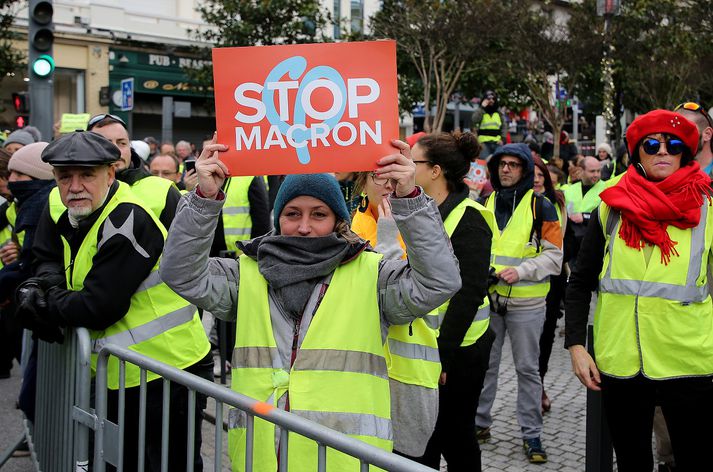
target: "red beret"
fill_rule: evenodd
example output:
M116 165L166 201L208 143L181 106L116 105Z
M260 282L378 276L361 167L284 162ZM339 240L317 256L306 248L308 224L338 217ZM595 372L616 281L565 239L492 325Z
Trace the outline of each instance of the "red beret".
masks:
M418 141L422 137L426 135L426 133L424 132L419 132L414 134L407 137L406 138L406 142L410 145L408 146L413 147Z
M677 113L662 109L658 109L649 112L636 118L627 129L626 134L627 145L630 156L633 156L639 143L648 135L659 133L663 133L673 135L682 140L694 156L696 155L699 142L699 133L696 125L681 115Z

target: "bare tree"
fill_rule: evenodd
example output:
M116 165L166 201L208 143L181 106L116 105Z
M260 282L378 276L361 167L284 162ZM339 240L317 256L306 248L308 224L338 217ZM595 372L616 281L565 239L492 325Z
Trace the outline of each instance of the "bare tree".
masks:
M372 18L372 28L376 37L396 39L399 51L410 59L423 85L423 99L425 111L424 129L428 132L441 131L446 116L447 106L469 61L474 61L493 37L503 35L502 31L487 27L487 23L492 20L493 13L502 9L502 3L494 0L448 0L434 1L412 0L385 0L380 11ZM435 103L435 113L431 114L431 103Z

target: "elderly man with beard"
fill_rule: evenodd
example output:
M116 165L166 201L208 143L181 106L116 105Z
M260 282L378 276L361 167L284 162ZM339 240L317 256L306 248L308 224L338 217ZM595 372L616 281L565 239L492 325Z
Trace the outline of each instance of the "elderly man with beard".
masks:
M127 184L115 179L115 163L121 156L119 148L95 132L76 132L56 140L43 151L42 160L52 165L58 190L50 194L49 204L41 217L33 249L36 260L35 276L20 286L17 294L19 315L32 321L62 327L84 327L89 330L93 343L92 368L96 368L96 355L105 344L118 345L188 372L210 378L211 362L210 347L195 307L175 294L157 275L167 230L144 201L135 196ZM186 470L186 433L188 425L188 393L185 387L170 383L169 470ZM137 465L140 392L140 375L138 367L126 364L124 470L133 470ZM160 470L161 446L161 422L163 387L156 374L148 373L146 431L146 470ZM109 360L107 376L110 420L116 421L119 392L119 366L116 358ZM205 406L205 397L199 396L195 417L196 451L201 451L201 411ZM199 453L193 460L195 470L203 470Z

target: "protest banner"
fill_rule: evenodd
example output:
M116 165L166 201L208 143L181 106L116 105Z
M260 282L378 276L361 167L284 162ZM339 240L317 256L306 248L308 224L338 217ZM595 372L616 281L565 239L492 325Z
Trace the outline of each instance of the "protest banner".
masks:
M86 130L87 125L91 115L87 113L77 114L63 113L61 117L60 128L59 132L62 134L69 133L79 130Z
M394 41L363 42L224 48L213 49L214 86L218 142L228 145L230 150L220 155L233 175L266 175L373 170L379 157L396 152L389 142L398 137L398 100L396 66L396 45Z

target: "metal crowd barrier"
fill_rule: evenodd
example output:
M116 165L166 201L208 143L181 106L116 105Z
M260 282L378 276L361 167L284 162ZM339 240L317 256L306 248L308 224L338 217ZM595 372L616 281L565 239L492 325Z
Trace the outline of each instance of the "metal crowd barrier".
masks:
M287 435L289 431L314 440L318 445L318 471L328 471L327 448L338 450L359 460L361 472L369 471L369 464L391 471L433 472L429 468L372 446L296 415L276 408L268 408L262 403L217 384L115 345L106 345L98 355L95 396L97 409L92 409L91 388L93 381L90 368L91 342L87 329L81 328L74 330L66 330L63 344L39 342L35 423L25 435L31 450L35 469L48 472L73 470L78 472L89 471L90 430L93 430L94 441L93 470L103 472L108 464L123 470L123 420L114 423L108 419L107 363L110 355L120 360L119 419L124 418L124 383L126 363L140 367L140 387L139 437L131 440L139 440L139 458L143 458L145 453L144 445L147 380L147 372L152 372L162 377L152 382L163 382L162 457L162 470L167 470L167 456L185 451L168 451L168 415L170 407L169 389L171 382L185 386L188 390L188 427L186 433L186 451L187 470L193 470L193 456L201 452L193 450L196 398L199 393L215 399L216 405L216 418L214 431L215 449L214 464L216 470L223 470L223 416L224 404L246 411L248 417L246 471L253 470L252 450L254 417L258 416L282 428L280 456L286 458L288 449ZM287 471L287 459L280 462L280 471ZM138 471L144 470L143 460L139 460Z
M215 470L222 470L222 414L224 404L235 407L247 412L247 451L244 470L253 471L253 450L254 416L260 417L281 427L280 457L287 459L288 447L288 431L310 438L318 444L318 472L328 471L327 456L327 447L337 450L360 460L360 472L367 472L372 465L394 472L434 472L430 468L382 450L318 424L277 408L265 408L263 403L235 392L222 386L115 345L107 345L100 351L97 365L96 414L93 419L88 415L79 419L89 427L95 427L94 471L104 472L107 463L116 466L121 471L120 459L123 455L123 427L107 420L107 365L110 354L120 360L119 403L118 419L124 417L123 393L126 363L138 366L141 373L140 398L145 399L147 385L146 372L152 372L160 375L164 384L162 435L162 471L167 469L166 459L169 452L167 439L168 423L166 414L170 406L170 400L167 394L171 381L186 386L189 392L186 462L188 471L193 471L193 456L194 430L193 417L197 392L214 399L216 403L215 448ZM139 436L145 431L145 407L140 414ZM287 460L280 460L279 472L287 471ZM139 437L139 457L143 456L144 444ZM138 465L138 471L144 470L141 461Z
M75 330L66 330L64 342L60 344L52 344L38 340L37 377L34 425L25 418L23 435L6 457L0 458L0 466L8 460L13 451L26 441L30 450L34 469L49 472L61 472L73 470L79 472L88 470L88 448L89 430L73 421L77 409L90 411L90 390L91 382L90 359L90 336L86 329L80 328Z

